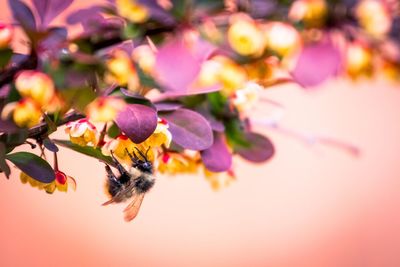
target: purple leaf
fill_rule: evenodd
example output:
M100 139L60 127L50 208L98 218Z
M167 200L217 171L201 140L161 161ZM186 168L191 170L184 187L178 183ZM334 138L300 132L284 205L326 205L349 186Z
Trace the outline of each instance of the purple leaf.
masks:
M36 31L37 30L36 23L34 16L32 12L28 6L23 2L19 0L8 0L8 1L14 20L16 20L27 33L31 33Z
M93 6L91 7L77 10L68 15L67 19L66 20L68 24L81 24L84 28L89 27L99 21L103 21L104 19L102 15L101 16L102 7L98 6Z
M157 124L157 114L155 110L147 106L139 104L128 104L124 110L119 113L115 121L119 128L135 143L140 143L144 141L153 133L156 128Z
M215 49L215 47L208 43L200 39L188 45L184 40L178 38L170 42L163 45L159 50L156 57L156 63L155 67L159 78L158 82L165 87L164 89L173 94L193 94L206 93L219 90L222 87L218 85L204 88L196 87L195 82L201 68L202 63L208 58Z
M175 143L187 149L198 150L204 150L209 148L213 143L213 136L211 127L205 118L198 113L191 110L181 108L172 112L164 113L158 115L168 121L169 129L172 135L172 138Z
M232 155L228 148L223 135L219 134L214 136L214 141L213 145L209 148L201 152L201 157L204 164L207 169L213 172L222 172L226 171L230 169L232 164Z
M57 146L53 141L48 138L46 138L43 140L43 144L45 148L52 152L58 152L59 150Z
M188 88L199 74L201 62L195 56L184 43L183 40L175 40L165 44L159 50L156 57L156 65L155 67L159 77L160 83L166 87L164 89L175 92L186 92Z
M0 132L5 133L13 133L19 130L20 128L17 127L12 121L8 120L0 120Z
M260 134L254 133L246 133L246 138L250 145L249 147L245 146L239 146L235 147L235 152L237 153L245 159L256 163L260 163L268 160L274 155L275 151L274 147L271 141L266 137Z
M10 161L18 167L22 171L31 177L43 183L49 183L55 180L55 176L54 171L50 165L46 161L34 154L26 152L18 152L6 155L6 159Z
M73 0L32 0L34 6L41 20L42 27L43 26L47 26L51 21L72 4Z
M198 108L197 111L198 112L208 121L213 131L218 132L223 132L225 131L225 127L223 123L215 118L210 112L207 108L200 107L202 108Z
M337 75L341 70L342 64L342 59L341 54L339 50L331 41L327 40L328 41L324 41L306 46L301 53L298 59L297 64L292 74L296 81L301 85L305 87L310 87L315 86L320 84L329 78Z
M53 27L55 28L50 28L48 31L48 35L45 39L40 42L40 47L42 51L44 51L48 52L49 50L53 52L54 53L58 53L58 48L60 48L64 43L67 38L68 34L67 29L63 27Z
M177 102L161 102L157 103L154 103L155 107L156 107L157 111L173 111L178 109L182 107L182 104Z

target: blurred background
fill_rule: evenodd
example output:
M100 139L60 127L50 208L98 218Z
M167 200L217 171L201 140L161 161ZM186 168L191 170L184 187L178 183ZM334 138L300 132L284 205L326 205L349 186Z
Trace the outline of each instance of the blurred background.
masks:
M122 212L124 205L100 206L107 198L103 191L105 175L103 164L93 159L62 149L59 160L60 168L76 179L78 184L77 192L47 194L22 183L16 170L8 181L1 174L0 185L0 266L297 266L394 266L400 266L400 193L400 163L399 159L400 143L400 87L380 81L347 81L338 80L327 82L314 91L305 91L295 85L277 86L263 92L263 96L286 106L284 118L280 121L282 126L312 134L337 138L358 146L361 150L360 157L355 157L335 148L322 146L313 146L273 130L260 127L256 129L271 137L276 147L276 155L268 164L257 165L235 160L237 180L217 192L213 191L202 175L168 177L158 175L156 186L145 198L138 217L131 223L124 222ZM1 1L0 19L10 21L5 1ZM266 118L266 104L255 111L255 118ZM77 0L71 9L97 2ZM61 130L58 136L66 137Z

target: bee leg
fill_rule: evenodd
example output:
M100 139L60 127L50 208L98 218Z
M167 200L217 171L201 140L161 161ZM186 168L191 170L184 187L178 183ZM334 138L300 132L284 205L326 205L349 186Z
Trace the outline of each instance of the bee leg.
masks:
M107 182L107 190L109 194L113 197L119 192L122 185L121 183L112 171L110 167L107 164L105 167L107 174L108 181ZM115 201L112 198L111 200L103 204L104 206Z
M110 167L111 166L105 165L105 167L107 174L107 178L110 180L118 182L118 180L114 173L112 171Z
M115 164L117 168L121 175L125 174L129 174L128 173L118 160L116 159L112 151L111 150L111 154L113 161Z

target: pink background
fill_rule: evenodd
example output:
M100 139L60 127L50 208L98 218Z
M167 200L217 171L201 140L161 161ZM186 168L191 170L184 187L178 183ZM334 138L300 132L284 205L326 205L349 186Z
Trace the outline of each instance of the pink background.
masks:
M0 176L0 266L297 266L400 266L400 152L400 88L380 82L352 82L338 81L329 83L317 92L306 92L295 86L280 86L264 92L264 96L284 104L287 109L282 125L307 132L331 136L354 143L362 149L361 157L355 158L333 148L306 146L299 141L268 129L257 129L266 133L275 143L277 152L272 161L264 165L253 165L239 160L235 161L238 179L230 187L214 193L202 176L159 177L155 188L146 196L138 217L131 223L123 222L122 206L103 207L99 205L107 199L102 190L105 176L103 165L96 160L62 149L59 163L63 170L78 180L77 192L47 194L20 183L17 172L8 180ZM259 107L256 114L258 118L265 117L266 109ZM8 19L8 11L2 11L0 19ZM77 5L91 1L76 1ZM3 0L0 6L5 10Z

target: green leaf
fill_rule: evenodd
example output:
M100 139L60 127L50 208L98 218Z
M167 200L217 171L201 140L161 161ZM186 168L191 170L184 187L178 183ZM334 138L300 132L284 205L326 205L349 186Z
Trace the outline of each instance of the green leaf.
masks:
M214 93L207 94L207 99L209 103L211 110L212 113L217 116L221 116L224 111L227 102L227 98L224 96L219 92L212 92Z
M130 23L124 28L122 33L125 39L134 39L141 35L142 33L141 27L139 27L139 25L134 24Z
M48 129L47 134L49 135L57 130L57 126L54 122L48 115L44 114L44 118L46 123L47 123Z
M65 100L73 107L77 110L83 113L86 107L86 106L96 98L96 95L91 88L87 87L83 87L85 88L74 88L68 89L61 91L61 93Z
M54 171L47 161L34 154L26 152L17 152L15 153L6 155L6 159L10 161L18 167L22 171L31 177L43 183L49 183L55 180L55 175Z
M1 135L0 140L0 141L5 143L8 146L17 146L23 144L28 137L28 130L26 129L20 129L16 132L10 133Z
M245 133L244 128L242 125L241 121L237 119L233 119L224 122L225 130L228 143L233 147L239 146L244 147L250 147L250 144L247 139Z
M4 68L7 65L11 58L13 54L13 50L9 48L4 48L6 49L0 49L0 68Z
M61 146L68 148L77 152L97 159L109 165L113 166L115 165L111 157L103 155L100 149L87 146L81 146L73 143L67 140L65 140L53 139L53 142Z
M117 125L114 122L108 130L107 135L111 138L116 138L121 132Z
M5 160L6 152L6 148L4 143L0 142L0 170L4 172L8 179L11 172L9 167Z

